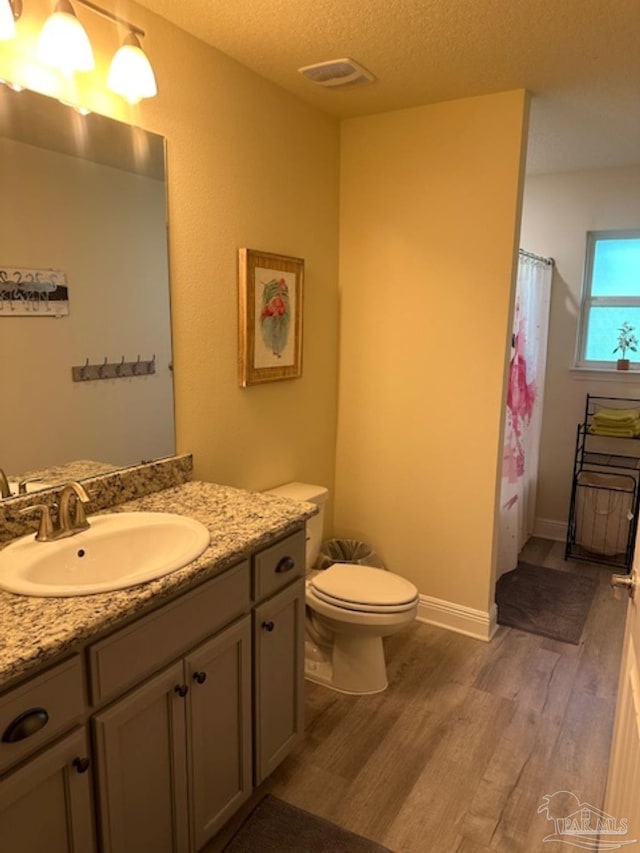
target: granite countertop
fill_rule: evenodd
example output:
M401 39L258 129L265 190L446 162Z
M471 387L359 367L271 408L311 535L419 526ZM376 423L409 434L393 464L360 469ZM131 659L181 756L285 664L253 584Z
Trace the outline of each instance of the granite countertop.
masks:
M24 478L38 478L50 485L71 480L76 480L112 472L122 467L114 464L88 460L77 460L72 462L44 469L35 469L10 476L9 479L17 481Z
M199 558L184 567L156 580L118 591L68 598L41 598L17 595L0 590L0 689L8 682L23 676L48 661L115 626L133 614L139 612L189 586L194 582L213 577L270 541L291 531L317 512L317 506L259 493L252 493L230 487L192 481L129 501L106 511L166 511L193 517L207 526L211 533L211 543Z

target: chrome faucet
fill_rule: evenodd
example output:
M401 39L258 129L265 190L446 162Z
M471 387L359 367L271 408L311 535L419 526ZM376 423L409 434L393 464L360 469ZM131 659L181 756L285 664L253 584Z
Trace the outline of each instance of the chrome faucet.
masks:
M20 515L30 514L37 511L41 512L36 540L42 542L53 541L74 535L90 527L85 515L84 506L90 499L84 487L74 480L65 485L61 493L57 525L52 519L50 507L45 504L36 504L20 511ZM71 514L71 500L76 500L72 519Z
M11 497L11 492L7 478L5 473L0 467L0 497L5 498Z

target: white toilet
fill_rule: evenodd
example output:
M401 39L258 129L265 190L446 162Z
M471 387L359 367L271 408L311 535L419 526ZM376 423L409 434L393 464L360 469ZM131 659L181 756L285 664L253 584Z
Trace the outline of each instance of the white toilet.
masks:
M382 569L351 563L336 563L323 571L313 570L322 540L324 506L329 492L323 487L300 483L287 483L266 493L317 504L320 512L307 521L306 572L307 635L305 645L305 674L308 679L325 685L340 692L357 695L379 693L388 685L382 637L392 634L411 623L416 616L419 599L417 588L404 578Z

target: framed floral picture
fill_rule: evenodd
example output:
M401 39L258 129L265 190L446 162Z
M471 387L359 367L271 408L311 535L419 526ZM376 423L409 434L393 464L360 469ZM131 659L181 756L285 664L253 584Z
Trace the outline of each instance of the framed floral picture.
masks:
M241 248L239 254L239 378L241 387L277 380L301 377L302 371L302 320L304 259Z

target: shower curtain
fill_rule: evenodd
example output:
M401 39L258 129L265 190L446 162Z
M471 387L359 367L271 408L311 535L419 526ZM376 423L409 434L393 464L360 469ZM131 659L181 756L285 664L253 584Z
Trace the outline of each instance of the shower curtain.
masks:
M532 533L534 524L543 397L553 261L521 250L519 254L511 354L508 383L501 486L499 540L497 576L516 568L518 554Z

